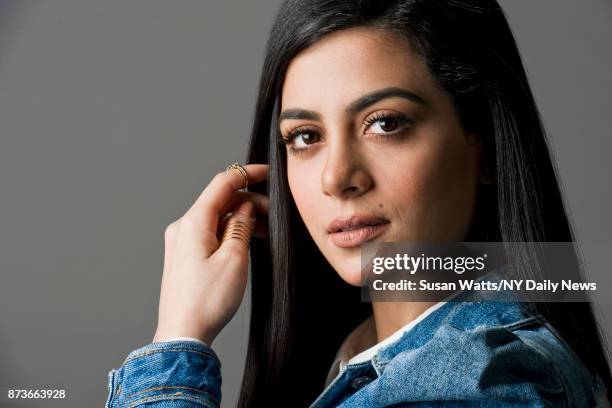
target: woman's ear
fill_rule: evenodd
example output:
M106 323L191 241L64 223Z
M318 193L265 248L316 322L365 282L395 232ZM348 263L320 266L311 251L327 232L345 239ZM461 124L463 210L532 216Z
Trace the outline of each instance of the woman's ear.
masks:
M467 132L466 135L466 137L468 145L475 145L479 143L481 138L479 137L481 136L473 132Z
M480 174L479 179L481 183L486 185L491 184L495 181L495 176L493 167L485 162L484 165L481 170Z
M479 151L479 166L480 170L479 179L480 183L485 184L492 184L495 180L495 173L492 165L490 161L485 152L480 135L476 133L472 132L467 132L466 137L469 145L478 145Z

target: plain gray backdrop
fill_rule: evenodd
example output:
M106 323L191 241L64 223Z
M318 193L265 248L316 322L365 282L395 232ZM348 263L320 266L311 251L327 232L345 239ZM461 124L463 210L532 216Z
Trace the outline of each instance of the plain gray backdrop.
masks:
M235 161L244 162L265 42L280 1L128 0L0 0L0 267L0 401L5 401L7 388L66 388L69 399L58 404L38 402L18 406L101 406L107 397L106 376L110 368L118 368L129 351L149 343L154 333L163 260L163 235L165 227L184 213L216 172ZM612 284L607 265L610 249L612 195L610 186L612 141L610 128L612 84L612 5L606 0L506 0L502 2L516 36L560 172L570 212L583 248L591 278L597 282L604 323L612 324L612 312L606 299L611 297ZM235 406L242 373L248 328L247 297L239 312L213 345L223 363L223 407Z

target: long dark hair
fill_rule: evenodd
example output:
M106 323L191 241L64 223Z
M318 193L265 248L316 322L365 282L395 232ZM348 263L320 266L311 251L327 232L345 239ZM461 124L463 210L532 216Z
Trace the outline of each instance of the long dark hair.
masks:
M378 27L395 31L410 41L424 60L437 84L452 97L464 128L482 135L486 163L492 168L497 182L479 192L476 214L468 240L515 242L551 241L570 242L574 241L544 131L516 44L503 12L495 0L288 0L280 8L269 37L261 78L247 163L269 163L270 171L268 182L251 186L251 190L269 194L269 236L265 239L254 238L251 247L251 321L247 358L239 405L243 407L278 406L308 406L322 390L327 371L340 344L348 332L371 313L371 306L360 301L359 289L344 283L321 254L303 224L289 191L286 175L286 151L278 142L278 115L281 88L288 64L295 55L331 32L358 26ZM556 328L590 370L611 387L610 372L602 339L589 303L533 303L533 308ZM526 256L525 263L535 261Z

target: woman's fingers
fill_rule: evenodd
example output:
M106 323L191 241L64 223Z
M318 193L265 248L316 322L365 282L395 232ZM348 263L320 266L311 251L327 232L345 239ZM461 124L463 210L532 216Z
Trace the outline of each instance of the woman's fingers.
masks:
M252 235L255 221L252 219L255 216L254 205L251 201L245 201L238 206L236 210L232 212L231 216L227 220L225 228L231 228L230 224L234 221L240 222L239 227L233 230L234 234L229 237L229 239L222 241L218 250L222 251L226 249L231 251L235 251L240 256L248 251L250 239Z
M224 171L217 174L211 181L192 206L189 211L199 212L208 209L212 210L215 214L219 213L230 199L232 194L244 186L244 180L238 171ZM265 180L268 174L268 164L248 164L243 166L246 172L249 184L253 184Z
M219 217L223 215L223 210L231 208L231 201L237 202L240 198L232 198L244 185L244 181L238 171L225 171L217 174L203 191L193 205L186 213L184 217L189 218L200 230L202 234L201 242L206 256L210 256L217 248L219 243L218 238L218 227ZM249 164L243 166L247 174L249 185L265 180L267 177L269 165L265 164ZM256 207L263 208L264 204L261 198L254 198L256 193L252 193L253 203Z
M221 209L218 215L222 217L234 208L239 204L244 201L250 201L254 204L255 208L255 212L258 214L268 214L268 203L269 201L267 196L263 194L255 192L247 192L237 191L232 194L230 199L228 203Z
M268 236L268 226L267 203L268 201L266 196L264 200L259 201L260 205L258 206L255 202L256 215L256 220L253 233L253 236L261 238L264 238ZM226 213L219 221L217 231L217 238L220 242L222 238L223 234L231 213ZM265 212L260 210L265 206L266 208Z

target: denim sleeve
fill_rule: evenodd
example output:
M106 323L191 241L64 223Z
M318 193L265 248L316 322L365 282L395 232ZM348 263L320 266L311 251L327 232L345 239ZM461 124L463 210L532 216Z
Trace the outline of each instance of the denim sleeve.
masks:
M150 406L151 407L195 407L218 408L221 400L221 364L215 352L203 343L183 340L168 341L151 343L133 351L129 354L119 369L112 369L108 374L108 396L105 408Z

